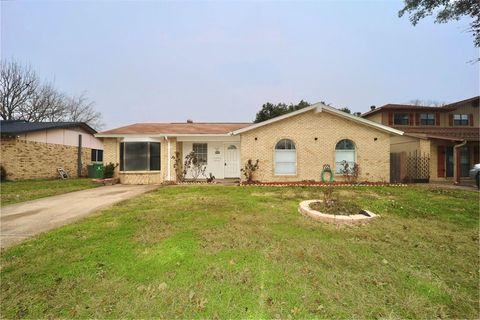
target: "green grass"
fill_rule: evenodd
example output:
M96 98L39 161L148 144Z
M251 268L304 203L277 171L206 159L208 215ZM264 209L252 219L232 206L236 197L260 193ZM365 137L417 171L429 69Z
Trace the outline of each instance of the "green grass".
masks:
M0 185L0 197L2 206L41 198L65 193L82 190L99 186L101 186L92 182L91 179L83 178L77 178L64 180L59 179L51 180L46 179L32 180L12 181L2 182Z
M52 231L1 253L1 318L126 318L391 318L477 318L479 314L478 192L419 187L371 187L336 189L336 193L382 216L364 226L340 227L316 222L302 216L296 211L300 200L322 198L321 190L313 188L185 186L181 187L166 187L122 203L77 223Z

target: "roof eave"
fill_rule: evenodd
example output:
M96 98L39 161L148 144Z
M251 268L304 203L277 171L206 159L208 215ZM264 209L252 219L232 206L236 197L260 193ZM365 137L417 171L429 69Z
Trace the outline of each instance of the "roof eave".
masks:
M335 108L324 105L317 107L316 112L322 112L324 111L328 113L334 114L339 116L353 121L358 122L378 130L390 132L388 133L398 135L403 135L404 133L403 131L392 128L388 126L383 125L376 122L365 119L339 110Z
M299 114L315 109L317 104L314 104L314 105L300 109L296 111L291 112L265 121L248 126L247 127L232 131L228 134L232 135L235 135L261 127L265 125L279 121Z
M203 136L208 137L227 137L231 135L229 133L215 134L198 134L184 133L180 134L168 133L163 133L147 134L149 133L141 134L105 134L99 133L94 135L96 136L94 137L101 138L108 138L139 137L174 137L195 136L199 136L199 137Z

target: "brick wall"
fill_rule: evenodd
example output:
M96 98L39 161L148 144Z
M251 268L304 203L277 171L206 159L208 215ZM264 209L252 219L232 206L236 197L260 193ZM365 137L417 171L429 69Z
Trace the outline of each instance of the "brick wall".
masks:
M254 179L262 181L284 181L319 180L323 164L329 164L334 170L335 160L335 147L338 141L345 139L351 139L356 145L356 160L360 168L359 181L389 181L390 135L384 132L324 112L318 113L311 111L273 123L245 133L241 135L241 162L243 166L248 159L259 159L259 169L255 172ZM295 141L297 152L297 174L293 176L279 176L274 174L274 151L275 145L279 140L286 138ZM338 181L344 178L340 175L336 175L334 179Z
M71 177L77 177L77 156L78 148L59 144L44 143L13 138L7 138L1 137L1 153L0 162L7 172L7 179L12 180L51 178L58 177L57 168L63 167ZM91 161L91 148L82 148L82 176L87 176L87 166Z

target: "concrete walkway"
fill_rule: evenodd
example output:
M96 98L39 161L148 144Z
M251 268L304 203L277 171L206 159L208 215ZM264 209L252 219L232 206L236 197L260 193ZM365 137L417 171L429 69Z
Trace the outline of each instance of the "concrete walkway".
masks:
M1 208L0 221L0 248L6 248L23 240L42 232L70 223L101 209L152 190L158 188L158 186L152 185L113 185L84 190L35 200L7 206Z

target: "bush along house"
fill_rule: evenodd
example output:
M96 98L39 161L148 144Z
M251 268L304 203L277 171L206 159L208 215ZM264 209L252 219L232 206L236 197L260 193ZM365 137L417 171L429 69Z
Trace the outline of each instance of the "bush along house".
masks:
M465 182L471 183L469 176L469 169L479 162L479 138L480 134L479 113L479 96L456 102L439 107L409 105L389 104L378 108L372 107L370 111L362 115L363 118L403 131L405 135L392 137L390 149L392 153L391 180L395 182L404 181L451 181L456 183Z
M63 168L70 177L79 177L87 175L87 165L91 163L102 162L103 152L103 145L101 140L94 137L96 130L81 122L30 122L22 120L2 120L0 124L1 140L1 154L0 163L6 172L6 180L13 180L52 178L58 177L58 168Z
M193 152L197 161L204 166L204 170L200 175L192 171L187 171L185 178L208 178L210 174L218 179L243 178L240 170L249 162L258 160L258 167L255 171L253 179L262 182L298 182L308 180L320 181L323 166L327 164L331 167L336 181L343 181L342 169L345 163L358 168L358 181L381 182L388 182L390 178L390 150L392 137L402 136L403 132L385 125L343 112L320 103L259 123L195 123L191 120L184 123L138 123L98 133L96 137L103 139L104 149L104 162L118 164L115 175L125 184L152 184L179 180L177 170Z

